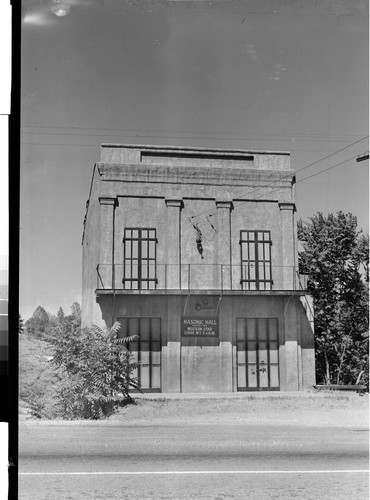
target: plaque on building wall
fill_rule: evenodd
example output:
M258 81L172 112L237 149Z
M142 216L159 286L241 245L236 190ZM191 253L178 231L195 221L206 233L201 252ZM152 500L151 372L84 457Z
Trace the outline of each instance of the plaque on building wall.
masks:
M182 319L181 331L181 335L187 337L218 337L219 333L219 321L218 316L206 317L183 316Z

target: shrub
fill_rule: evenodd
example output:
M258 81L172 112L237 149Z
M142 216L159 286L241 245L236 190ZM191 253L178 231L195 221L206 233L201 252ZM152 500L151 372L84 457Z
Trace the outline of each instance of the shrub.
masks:
M55 350L53 364L65 374L58 392L60 414L63 418L74 419L99 419L107 417L113 413L119 406L133 402L129 393L132 388L139 389L138 381L133 375L134 370L139 366L133 359L127 348L127 343L134 338L117 339L117 333L120 327L120 323L115 323L111 329L105 332L96 326L82 329L75 323L68 323L62 322L57 328L57 333L52 340Z

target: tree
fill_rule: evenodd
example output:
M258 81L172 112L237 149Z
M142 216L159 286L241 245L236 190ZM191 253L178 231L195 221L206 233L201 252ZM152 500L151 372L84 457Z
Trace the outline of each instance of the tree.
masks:
M41 338L45 336L45 332L47 327L49 323L49 315L42 306L38 306L34 312L32 317L25 322L25 327L28 334L33 336L37 338Z
M63 307L60 307L57 314L57 320L60 324L61 323L63 322L65 317L64 312L62 308Z
M308 291L313 296L315 332L316 370L318 382L344 384L368 381L368 255L368 240L357 228L357 218L339 211L336 215L330 214L325 218L321 212L310 218L310 223L305 224L300 221L298 225L298 237L303 243L303 251L299 253L300 263L300 272L308 274Z
M75 318L73 319L77 320L79 323L81 319L81 307L79 303L78 302L74 302L71 307L71 315Z
M61 415L65 418L101 419L110 415L121 405L132 402L130 395L131 388L138 388L138 381L134 374L138 367L138 363L132 360L132 356L126 346L133 337L122 339L117 338L117 333L120 327L119 323L115 323L111 329L106 332L95 326L89 329L82 329L74 322L62 322L58 327L58 335L53 337L54 353L53 364L65 375L58 393Z

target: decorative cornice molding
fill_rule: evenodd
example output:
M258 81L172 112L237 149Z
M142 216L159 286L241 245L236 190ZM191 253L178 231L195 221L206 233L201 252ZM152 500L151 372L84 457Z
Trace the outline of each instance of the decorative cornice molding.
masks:
M98 163L98 170L102 181L115 182L149 183L196 184L241 186L260 187L271 188L272 182L276 188L291 188L291 179L295 172L291 170L256 169L244 168L212 167L203 168L188 166L173 166L156 164L151 165L147 164L120 164Z

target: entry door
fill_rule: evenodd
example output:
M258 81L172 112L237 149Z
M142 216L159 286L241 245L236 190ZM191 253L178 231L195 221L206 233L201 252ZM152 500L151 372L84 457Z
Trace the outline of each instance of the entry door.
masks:
M140 367L133 372L133 376L138 378L142 392L161 392L161 318L132 318L117 318L121 324L121 328L118 336L124 338L124 337L136 335L138 338L128 343L128 347L133 356L134 360L140 363Z
M279 367L278 344L278 322L277 318L237 318L237 391L244 391L269 390L279 390Z

